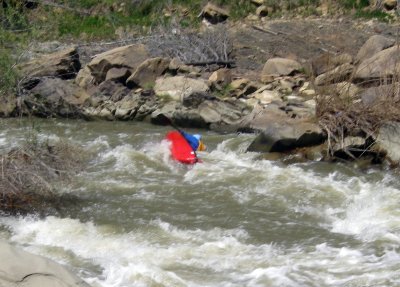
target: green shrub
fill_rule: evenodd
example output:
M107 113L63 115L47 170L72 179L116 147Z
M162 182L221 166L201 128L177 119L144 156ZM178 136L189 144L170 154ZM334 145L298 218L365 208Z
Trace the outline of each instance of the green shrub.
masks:
M13 67L14 61L11 56L10 52L5 49L0 49L0 97L4 96L13 92L14 91L17 79L17 74L15 70Z
M340 0L339 3L341 5L346 9L361 9L369 6L370 5L370 1L368 0Z
M359 18L368 19L377 19L383 22L388 22L393 19L393 16L384 12L384 11L377 10L369 11L358 10L355 14L355 17Z

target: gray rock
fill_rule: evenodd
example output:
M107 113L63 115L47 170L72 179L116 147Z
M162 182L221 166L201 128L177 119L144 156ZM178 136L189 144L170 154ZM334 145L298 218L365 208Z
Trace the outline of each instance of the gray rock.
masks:
M251 94L255 92L260 88L258 84L254 82L244 78L233 80L230 85L230 90L229 94L234 97L238 98L242 97L246 97Z
M361 98L363 104L367 106L371 106L376 104L379 101L386 100L384 99L398 97L399 95L400 90L400 86L397 82L397 84L383 85L376 87L367 88L359 93L359 97Z
M130 120L135 118L136 114L142 103L141 104L141 99L140 95L136 94L129 94L129 95L125 97L120 101L116 103L115 118L119 120Z
M390 48L383 50L379 52L373 56L361 62L357 68L354 77L354 81L361 82L368 82L370 85L374 79L377 85L379 84L381 79L389 78L396 75L400 72L400 52L399 47L395 46Z
M232 82L232 74L231 70L226 68L222 68L212 73L208 80L211 86L216 89L218 90L222 90L225 87Z
M20 286L31 287L89 287L89 285L66 269L66 268L50 260L40 256L32 254L17 248L3 241L0 241L0 287L16 287Z
M28 112L38 116L47 117L55 116L68 117L82 117L81 108L84 103L89 97L87 92L70 81L66 81L56 78L44 78L31 90L28 95L23 98L23 102L28 109Z
M123 84L112 81L105 81L100 84L90 91L91 93L90 98L86 102L86 104L95 108L107 101L116 102L122 99L132 91L127 88Z
M148 59L141 63L131 76L127 79L126 83L128 87L132 87L139 86L144 88L148 88L153 86L157 77L161 76L168 68L170 63L170 59L164 58L151 58L153 59Z
M346 136L341 143L337 143L332 147L332 151L333 151L335 156L337 156L341 154L353 155L354 157L358 157L358 153L359 153L361 152L359 151L364 149L366 143L366 139L364 137L356 136Z
M18 65L17 68L27 79L24 84L24 86L32 88L31 87L38 83L38 81L31 82L33 81L31 79L43 77L56 77L64 79L70 79L75 78L81 66L79 59L79 55L75 46L52 54L49 54L22 64Z
M378 134L376 141L376 147L378 150L382 150L386 152L388 159L394 163L398 164L400 161L400 122L389 122L381 127Z
M75 82L78 86L83 88L86 89L93 85L95 81L95 80L91 73L90 69L86 66L84 68L80 69L75 79Z
M200 116L204 119L207 124L213 124L214 126L225 125L235 125L239 123L243 116L248 113L247 107L241 102L236 100L226 101L218 101L206 101L201 104L198 109Z
M395 40L394 39L390 39L381 35L374 35L370 37L360 49L356 57L356 62L361 62L373 56L377 53L381 51L391 47L395 44Z
M258 112L256 117L252 121L249 126L255 130L262 130L262 131L251 144L248 148L248 151L257 152L287 152L299 148L319 145L325 141L326 137L318 125L313 122L306 120L294 120L287 117L284 113L270 109L265 109Z
M156 95L161 97L166 96L170 97L173 100L178 101L182 101L184 97L197 92L201 93L205 93L209 91L209 88L205 80L198 79L194 79L183 76L174 76L176 77L158 78L156 81L154 89Z
M105 81L114 81L122 83L125 83L128 78L130 77L131 73L131 72L129 69L125 68L112 68L107 72L106 76Z
M87 65L91 72L91 75L94 77L96 85L102 82L106 79L107 72L111 69L114 68L126 68L132 73L136 70L139 65L149 57L147 49L144 45L140 44L133 44L135 45L130 45L116 48L97 55L91 62Z
M268 60L267 61L263 68L261 76L261 80L263 77L276 76L286 76L291 75L296 72L298 72L302 69L302 65L298 62L294 60L285 58L272 58Z

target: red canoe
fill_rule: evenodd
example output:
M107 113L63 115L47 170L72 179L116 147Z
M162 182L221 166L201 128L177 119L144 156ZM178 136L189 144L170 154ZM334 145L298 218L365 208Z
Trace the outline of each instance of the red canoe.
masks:
M166 138L167 139L171 142L171 151L172 157L173 159L185 164L193 164L199 161L195 153L189 144L179 131L171 131L167 133Z

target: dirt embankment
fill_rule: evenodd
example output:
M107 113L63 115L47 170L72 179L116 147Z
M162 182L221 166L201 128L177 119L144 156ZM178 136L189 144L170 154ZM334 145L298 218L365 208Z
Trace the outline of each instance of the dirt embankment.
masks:
M396 37L398 30L398 25L391 25L374 21L363 21L346 18L331 19L321 18L309 19L274 20L262 22L248 22L238 23L232 26L231 30L234 47L234 56L236 60L237 68L237 73L243 75L245 72L249 78L255 77L261 70L267 59L274 57L293 58L303 63L320 54L326 52L337 54L346 53L355 56L360 48L371 35L380 34L385 36Z

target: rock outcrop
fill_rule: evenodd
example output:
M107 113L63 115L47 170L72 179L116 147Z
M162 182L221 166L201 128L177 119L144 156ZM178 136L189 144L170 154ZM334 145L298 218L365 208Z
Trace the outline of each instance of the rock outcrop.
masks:
M64 81L58 78L43 78L34 88L29 91L29 94L23 97L23 102L27 109L27 110L21 112L31 114L38 116L45 117L65 117L72 118L83 117L80 108L89 97L88 93L83 89L75 85L70 81Z
M94 83L98 84L102 82L106 79L107 74L112 68L121 69L128 69L131 74L138 68L140 64L149 58L149 54L147 49L144 45L140 44L133 44L135 45L130 45L116 48L97 55L87 66L91 72L91 75L94 79Z
M41 57L19 65L17 67L20 71L24 78L23 81L23 85L28 88L32 88L38 83L40 78L45 77L57 77L63 79L70 79L75 78L77 74L81 67L79 59L79 55L75 46L70 48L63 50L47 55Z

